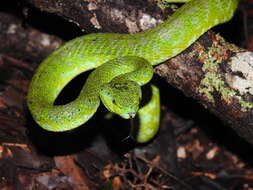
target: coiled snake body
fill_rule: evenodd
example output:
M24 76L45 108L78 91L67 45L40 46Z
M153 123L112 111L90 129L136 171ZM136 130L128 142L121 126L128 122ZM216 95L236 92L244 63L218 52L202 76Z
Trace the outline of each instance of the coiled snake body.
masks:
M142 32L134 34L124 34L104 33L90 34L71 40L48 56L40 65L32 79L28 93L28 106L35 121L43 128L50 131L66 131L77 127L83 124L93 116L99 105L101 100L109 110L125 118L133 117L138 110L141 96L140 86L146 84L153 76L152 65L156 65L178 54L187 48L205 32L212 27L216 25L230 20L238 4L238 0L191 0L185 4L180 8L162 24L152 29ZM153 96L150 102L145 107L140 110L141 127L137 139L138 142L145 142L151 139L157 131L159 123L159 91L154 85L152 88ZM60 92L68 82L81 73L94 68L98 68L89 76L84 86L77 99L65 105L54 105L54 102Z

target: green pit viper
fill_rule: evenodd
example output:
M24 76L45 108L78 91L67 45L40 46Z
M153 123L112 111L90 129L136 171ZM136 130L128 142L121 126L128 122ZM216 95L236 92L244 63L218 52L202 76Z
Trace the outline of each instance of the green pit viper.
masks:
M138 112L140 120L140 128L136 137L136 141L141 143L149 141L155 135L158 130L160 113L159 92L158 87L152 86L152 96L150 101L143 107L139 109L139 105L141 98L141 86L149 82L153 74L153 66L165 61L186 49L204 33L212 27L225 22L231 19L238 5L238 0L190 0L179 8L176 12L160 25L154 28L139 33L133 34L99 33L86 35L73 39L57 49L51 54L41 63L33 77L29 89L27 99L28 107L35 121L43 128L49 131L60 132L73 129L87 122L94 114L98 108L101 100L107 109L112 112L117 114L126 119L133 117ZM77 98L73 101L64 105L54 105L55 100L66 84L79 74L95 68L96 68L90 75ZM188 0L165 0L173 2L185 2Z

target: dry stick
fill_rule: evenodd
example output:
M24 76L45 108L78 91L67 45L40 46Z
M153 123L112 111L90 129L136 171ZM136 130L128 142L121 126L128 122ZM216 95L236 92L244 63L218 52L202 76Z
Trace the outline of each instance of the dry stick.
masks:
M148 164L152 167L156 168L171 178L177 182L184 186L188 189L190 190L194 190L194 189L183 181L179 179L174 175L168 172L161 167L157 166L155 163L155 165L151 162L153 161L150 161L145 158L141 156L135 156L138 158Z
M30 71L34 71L34 68L31 68L31 65L29 65L20 60L18 60L9 56L1 56L0 54L0 59L5 59L14 66L24 68Z

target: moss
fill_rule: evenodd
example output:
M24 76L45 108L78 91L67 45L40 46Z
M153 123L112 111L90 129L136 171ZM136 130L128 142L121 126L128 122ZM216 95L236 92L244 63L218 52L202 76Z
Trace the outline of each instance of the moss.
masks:
M165 0L157 0L157 6L162 9L169 8L171 8L174 13L178 8L178 6L177 6L174 4L172 4L176 2L171 3L173 2L168 2Z
M237 99L242 109L241 111L247 111L247 109L249 109L253 108L253 104L244 100L241 96L236 95L236 91L228 87L225 82L221 75L219 73L219 64L222 63L223 59L222 57L224 50L221 49L217 44L213 45L215 47L210 47L208 51L208 53L202 51L200 54L199 59L204 63L202 69L204 72L204 78L201 80L199 89L199 93L204 94L204 95L210 102L215 103L215 98L213 94L216 92L220 93L221 97L222 100L228 103L232 101L233 97Z
M201 86L203 86L204 87L200 89L199 92L205 94L210 101L213 102L214 102L214 98L212 94L215 90L216 91L220 92L221 96L221 98L227 102L231 101L231 97L236 94L235 93L232 89L231 91L230 89L225 87L225 84L223 80L214 73L212 72L207 72L205 75L204 79L201 82Z
M226 47L231 51L235 53L242 52L246 51L245 50L241 48L240 48L237 46L233 44L229 43L224 40L224 38L223 38L218 34L215 35L216 38L222 46Z
M253 103L248 102L244 100L243 99L242 97L238 96L236 96L241 106L244 110L242 111L247 111L247 109L249 109L253 108Z

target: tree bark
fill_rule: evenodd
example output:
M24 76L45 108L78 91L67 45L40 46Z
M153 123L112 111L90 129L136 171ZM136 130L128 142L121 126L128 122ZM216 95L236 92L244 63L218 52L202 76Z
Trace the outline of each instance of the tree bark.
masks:
M40 32L40 31L28 26L24 27L22 20L18 17L8 13L0 12L0 52L5 55L12 56L19 59L30 61L40 61L57 47L63 44L63 41L58 37L50 35Z
M196 99L207 109L213 113L231 127L242 137L252 144L253 144L253 66L253 53L239 48L232 44L228 43L221 37L211 32L209 32L203 36L189 48L179 55L156 67L156 73L163 77L172 85L183 91L185 95Z

